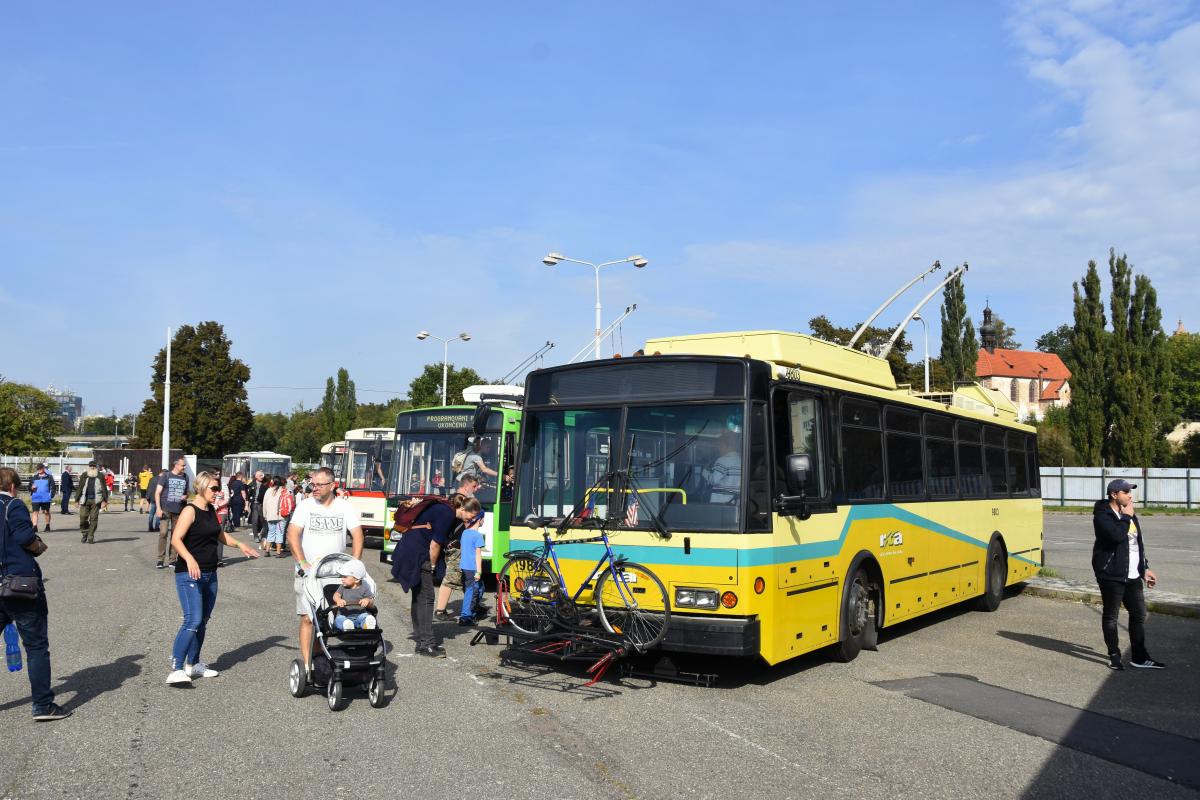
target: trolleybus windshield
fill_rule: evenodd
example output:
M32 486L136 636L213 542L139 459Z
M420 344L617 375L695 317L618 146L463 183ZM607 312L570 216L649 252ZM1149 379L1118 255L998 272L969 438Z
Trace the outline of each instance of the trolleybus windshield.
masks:
M650 528L655 516L669 528L694 531L737 531L741 525L745 444L743 403L669 404L589 409L527 410L524 419L518 519L530 514L558 518L570 513L577 503L582 503L575 516L604 516L627 528ZM593 489L607 470L628 468L632 480L630 495L614 498L612 486Z
M391 480L388 495L433 494L446 496L457 489L452 464L455 454L465 450L467 437L471 432L469 428L458 431L406 431L397 433L392 462ZM485 433L480 438L479 453L486 467L497 470L496 455L499 451L499 433ZM496 501L497 479L484 474L475 496L484 506Z

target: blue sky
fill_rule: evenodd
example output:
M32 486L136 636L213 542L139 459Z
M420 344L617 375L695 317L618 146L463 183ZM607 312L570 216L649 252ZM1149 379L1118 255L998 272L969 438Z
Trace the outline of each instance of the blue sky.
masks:
M654 336L740 329L805 329L812 315L853 323L932 261L971 263L966 296L976 316L987 298L1025 344L1071 318L1071 282L1114 246L1154 281L1167 322L1200 330L1196 261L1200 238L1200 11L1195 3L1069 0L1007 3L459 3L74 3L4 4L0 21L0 312L18 342L0 361L6 379L75 388L92 412L135 411L148 394L149 365L169 326L217 319L252 370L250 400L258 412L319 403L320 390L278 390L271 386L317 387L344 365L366 401L404 391L423 364L441 360L441 344L414 338L422 328L446 337L467 330L474 339L451 346L451 362L501 376L549 338L558 344L547 363L563 361L589 340L594 278L585 266L541 264L550 249L592 262L645 254L649 267L611 266L601 273L605 320L638 303L621 330L625 352ZM927 309L938 341L936 298ZM90 334L108 355L94 359Z

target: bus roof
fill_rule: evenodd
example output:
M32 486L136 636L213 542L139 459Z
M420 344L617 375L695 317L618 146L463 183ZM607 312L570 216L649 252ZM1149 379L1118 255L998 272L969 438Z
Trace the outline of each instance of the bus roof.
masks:
M370 439L382 436L390 436L393 432L391 428L373 427L371 428L354 429L346 431L345 436L345 440L364 439Z
M846 382L862 386L877 396L899 395L906 402L917 400L977 413L1011 422L1018 422L1017 409L1002 393L975 383L956 386L953 392L932 392L927 395L914 392L906 385L897 385L887 360L849 347L795 332L769 330L703 334L647 339L645 353L657 355L708 355L755 359L772 364L775 378L805 381L828 385Z

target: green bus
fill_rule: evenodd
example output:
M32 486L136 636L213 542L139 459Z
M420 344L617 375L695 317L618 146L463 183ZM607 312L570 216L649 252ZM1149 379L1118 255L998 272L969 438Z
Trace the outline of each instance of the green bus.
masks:
M389 563L396 543L390 538L395 508L409 498L434 495L447 496L457 490L452 465L455 456L468 448L468 437L477 437L479 453L490 474L485 473L476 495L485 513L483 528L485 539L484 572L492 572L499 568L508 549L513 490L511 478L521 423L521 411L514 402L488 402L485 394L484 399L476 405L447 406L403 411L397 417L387 492L387 517L381 561Z

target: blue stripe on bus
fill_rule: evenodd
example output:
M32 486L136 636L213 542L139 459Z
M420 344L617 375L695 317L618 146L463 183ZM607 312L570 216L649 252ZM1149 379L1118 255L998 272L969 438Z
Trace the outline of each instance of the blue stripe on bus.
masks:
M740 564L744 567L760 567L805 560L836 557L841 551L852 525L858 521L884 519L895 519L948 538L986 550L987 543L913 513L888 504L851 507L839 537L833 540L777 547L767 547L739 550L732 548L692 548L691 554L685 554L681 548L668 546L626 545L616 542L612 543L614 553L629 560L647 564L735 568ZM582 561L597 561L603 552L602 544L564 544L554 546L559 558ZM1022 556L1009 557L1036 566L1040 563ZM514 549L525 542L513 541Z

